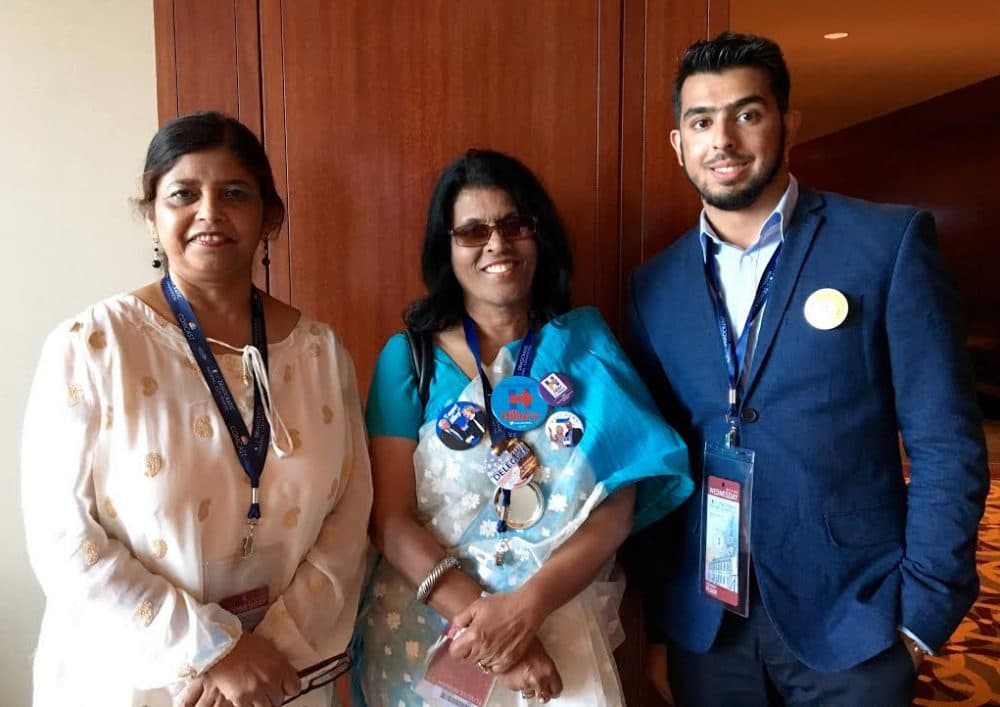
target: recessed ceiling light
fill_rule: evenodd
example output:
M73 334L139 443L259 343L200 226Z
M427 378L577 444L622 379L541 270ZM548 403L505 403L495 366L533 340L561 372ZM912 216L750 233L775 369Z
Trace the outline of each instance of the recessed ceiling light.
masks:
M824 38L830 40L836 40L846 38L850 35L846 32L834 32L832 33L828 33L823 35Z

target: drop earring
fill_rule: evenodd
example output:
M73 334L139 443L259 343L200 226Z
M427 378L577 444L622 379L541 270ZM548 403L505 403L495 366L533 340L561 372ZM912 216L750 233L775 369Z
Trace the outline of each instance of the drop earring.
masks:
M270 264L269 251L269 238L265 238L263 242L263 250L262 265L266 268L268 268Z
M152 267L155 269L160 269L163 265L161 253L159 246L159 240L154 238L153 245L153 252Z

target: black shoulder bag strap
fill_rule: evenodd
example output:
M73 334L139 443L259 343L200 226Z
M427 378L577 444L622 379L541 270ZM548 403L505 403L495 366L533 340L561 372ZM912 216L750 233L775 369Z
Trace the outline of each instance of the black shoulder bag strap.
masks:
M417 332L407 327L403 332L407 340L418 389L418 394L422 407L426 407L428 401L430 380L433 374L433 355L431 334L427 332Z

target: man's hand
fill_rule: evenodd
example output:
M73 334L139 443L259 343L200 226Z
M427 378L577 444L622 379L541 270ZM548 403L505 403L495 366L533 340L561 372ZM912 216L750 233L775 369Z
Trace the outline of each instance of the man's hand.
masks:
M645 667L645 674L663 700L669 705L675 704L669 685L667 675L667 655L666 646L662 644L650 644L647 649Z
M900 636L904 646L908 653L913 664L915 671L919 671L920 666L927 655L925 651L921 649L911 637L900 631Z

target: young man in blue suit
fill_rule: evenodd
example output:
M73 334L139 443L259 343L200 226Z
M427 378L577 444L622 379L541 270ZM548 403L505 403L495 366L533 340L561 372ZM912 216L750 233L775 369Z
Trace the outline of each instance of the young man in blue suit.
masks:
M700 492L647 538L643 552L649 633L653 646L652 677L684 705L909 705L918 661L944 644L976 597L975 539L988 484L983 436L964 348L956 289L936 247L932 216L911 207L874 204L807 188L788 173L788 153L799 124L799 114L788 109L790 79L778 45L758 37L728 34L692 45L683 56L674 88L675 129L669 134L679 162L704 203L699 225L632 274L628 320L637 363L669 419L687 439ZM707 572L718 533L704 531L707 506L710 528L737 523L745 535L739 545L745 559L731 593L718 592L729 576ZM741 504L703 498L707 470L741 484ZM910 462L910 483L903 478L898 439L901 434ZM725 610L743 602L747 617Z

